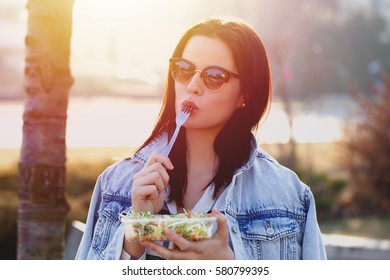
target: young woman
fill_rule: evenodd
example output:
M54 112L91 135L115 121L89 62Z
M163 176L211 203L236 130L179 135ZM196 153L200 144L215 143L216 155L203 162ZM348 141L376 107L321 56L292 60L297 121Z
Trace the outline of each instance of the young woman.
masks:
M317 221L314 198L309 188L299 180L295 173L280 165L270 156L258 147L253 134L260 121L268 112L271 100L271 77L267 55L263 45L255 31L248 24L236 19L209 18L188 29L179 42L169 62L169 68L161 111L156 124L150 136L131 158L119 162L109 167L99 176L93 195L88 215L86 228L76 259L299 259L325 259L326 255ZM171 231L166 231L170 242L159 243L149 241L129 242L124 239L124 230L119 214L123 211L149 211L154 214L161 213L177 214L186 209L196 212L211 212L217 219L218 229L211 239L195 241L185 239ZM184 105L192 107L192 112L182 128L169 155L164 157L163 152L175 128L175 117Z

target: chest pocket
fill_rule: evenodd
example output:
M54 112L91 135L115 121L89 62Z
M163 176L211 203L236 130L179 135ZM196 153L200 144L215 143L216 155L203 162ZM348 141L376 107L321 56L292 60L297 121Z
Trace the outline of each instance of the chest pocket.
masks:
M111 197L104 197L103 199L102 206L98 213L98 219L95 226L93 238L92 245L93 250L99 255L101 259L106 259L109 251L110 251L109 245L118 228L121 222L118 214L127 209L131 206L131 200L126 198L116 199L115 200ZM114 246L117 244L110 244Z
M274 216L270 217L268 216L260 217L253 218L243 218L238 220L241 236L246 250L250 256L248 257L255 259L295 259L299 258L298 253L299 249L298 247L296 235L299 231L299 228L296 220L287 216Z

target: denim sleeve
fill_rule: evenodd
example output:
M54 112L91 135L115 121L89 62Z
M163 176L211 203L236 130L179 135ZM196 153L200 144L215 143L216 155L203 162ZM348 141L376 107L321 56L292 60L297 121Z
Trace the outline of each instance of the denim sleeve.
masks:
M322 239L321 231L320 230L317 219L315 202L314 197L312 193L309 188L306 188L305 198L306 208L307 214L305 227L303 235L302 254L302 259L311 260L323 260L327 259L325 248Z
M86 226L85 230L80 243L75 259L78 260L84 260L94 258L92 252L89 251L92 250L92 241L95 224L97 219L99 206L101 202L102 192L102 183L104 179L103 174L98 177L92 196L87 217Z

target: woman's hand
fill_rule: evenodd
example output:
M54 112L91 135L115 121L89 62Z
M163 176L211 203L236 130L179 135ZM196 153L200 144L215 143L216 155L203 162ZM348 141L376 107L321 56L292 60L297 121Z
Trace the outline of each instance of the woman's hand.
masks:
M229 238L227 218L216 209L213 209L213 214L217 219L218 228L217 231L212 238L198 241L193 241L185 239L172 231L166 231L166 234L170 240L174 243L174 249L169 249L156 243L149 241L143 241L139 243L148 248L153 250L165 259L179 260L186 259L192 260L201 259L216 259L220 260L225 259L234 259L234 254L228 244Z
M162 208L164 201L164 191L169 181L169 177L166 169L172 170L173 166L169 158L160 154L154 153L150 157L143 168L133 176L132 197L132 211L142 211L147 210L154 214L158 213Z

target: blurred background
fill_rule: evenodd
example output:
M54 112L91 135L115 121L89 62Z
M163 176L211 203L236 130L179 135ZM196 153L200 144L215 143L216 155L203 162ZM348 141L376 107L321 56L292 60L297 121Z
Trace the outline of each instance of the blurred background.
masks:
M273 102L269 116L255 134L261 146L283 164L297 172L303 181L311 187L316 198L319 223L324 234L361 237L379 240L390 240L390 85L390 0L293 0L289 1L275 0L164 0L75 0L73 8L73 21L71 45L71 69L74 83L70 91L66 137L67 149L66 195L71 208L67 218L69 224L74 220L85 221L91 193L97 176L110 164L128 155L145 140L151 131L159 111L164 79L167 73L168 60L182 33L196 21L212 15L230 15L242 17L257 30L266 47L270 59L273 78ZM24 107L25 38L27 30L27 0L0 0L0 259L15 259L18 197L18 172L17 167L22 139L22 118ZM389 250L389 243L382 243Z

